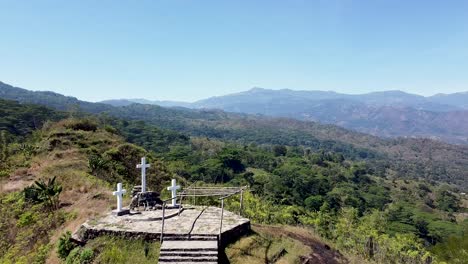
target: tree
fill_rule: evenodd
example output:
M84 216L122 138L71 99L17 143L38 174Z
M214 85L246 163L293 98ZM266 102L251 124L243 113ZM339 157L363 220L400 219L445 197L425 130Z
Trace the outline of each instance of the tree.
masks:
M437 193L436 200L436 205L438 209L443 210L449 212L457 212L459 209L459 199L453 194L450 191L443 189Z
M275 145L273 148L274 155L277 157L280 156L285 156L287 154L287 150L286 146L282 145Z
M7 131L5 130L1 130L0 133L0 161L4 161L7 159L8 155L8 140Z
M240 173L245 171L245 165L242 163L241 159L240 154L237 150L233 150L227 149L223 151L219 157L222 163L225 168L230 169L235 173Z
M309 196L309 197L305 199L305 205L307 209L311 210L318 211L322 205L324 201L323 197L319 195L315 195L313 196Z

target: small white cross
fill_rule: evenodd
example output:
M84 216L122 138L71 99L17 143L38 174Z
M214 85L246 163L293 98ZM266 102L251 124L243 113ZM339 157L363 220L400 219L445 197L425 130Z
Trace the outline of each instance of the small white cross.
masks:
M172 179L171 184L171 186L166 188L168 189L167 190L171 191L172 195L172 206L176 207L176 200L175 198L177 194L177 190L180 189L180 186L177 186L176 183L176 179Z
M146 192L146 168L149 168L150 166L150 164L146 164L146 159L147 158L143 157L141 159L141 164L137 164L136 167L137 168L141 168L141 192Z
M115 196L117 196L117 212L121 212L122 210L122 197L126 192L126 190L124 189L122 189L122 183L118 183L117 186L117 191L114 191L113 194Z

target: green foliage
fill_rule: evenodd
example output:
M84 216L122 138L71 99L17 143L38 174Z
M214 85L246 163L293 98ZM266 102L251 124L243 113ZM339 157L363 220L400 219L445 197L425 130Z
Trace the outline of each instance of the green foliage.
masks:
M93 258L94 253L91 249L87 248L83 249L80 255L80 263L91 263L91 262Z
M56 228L64 223L65 219L64 213L60 211L44 211L41 204L37 205L25 202L24 194L17 192L6 194L0 194L0 232L0 259L0 263L44 263L50 250L49 239Z
M5 130L1 130L0 133L0 161L5 161L7 158L9 153L8 153L9 135L6 133L9 133Z
M91 174L96 175L101 172L105 171L108 167L109 163L109 160L104 159L104 158L97 154L93 154L89 156L88 161L88 165L91 171Z
M127 121L103 115L96 119L74 119L47 125L42 134L32 135L28 132L1 132L0 141L3 161L0 170L13 171L39 153L49 152L65 160L63 152L75 146L87 160L89 170L95 177L86 174L86 164L79 168L83 174L60 175L65 179L88 177L107 182L121 181L131 185L139 182L139 171L134 168L141 156L146 156L151 165L148 177L150 188L159 191L174 175L184 182L201 182L229 185L249 185L252 192L244 195L244 215L256 223L299 225L311 226L322 236L332 240L342 250L379 262L390 260L396 263L420 263L428 258L426 245L442 243L451 235L460 235L461 231L452 213L456 213L460 205L457 194L451 190L442 188L436 191L431 182L386 180L404 173L409 175L427 170L421 162L399 157L399 162L389 165L394 160L376 151L351 144L319 138L307 128L292 121L291 129L273 121L251 122L209 112L205 114L180 112L171 121L157 116L151 107L147 111L151 121L157 120L164 129L139 121ZM42 205L58 208L58 198L60 191L54 177L47 182L41 181L25 189L22 196L14 197L6 196L1 203L0 235L6 239L0 242L0 255L12 262L30 261L47 251L37 249L47 244L50 232L66 219L61 210L44 212ZM73 248L62 241L64 256L71 263L80 263L93 260L97 263L120 262L128 261L127 254L132 255L134 251L144 250L144 243L128 249L117 240L109 239L87 249ZM228 209L236 212L240 203L234 199L226 202ZM398 149L404 145L388 145L370 138L376 146ZM43 240L34 239L32 230L41 230ZM122 110L125 117L129 111L144 111L138 106ZM190 135L207 136L201 139L165 129L176 129ZM436 171L436 175L444 175L445 171ZM18 143L20 137L29 139ZM125 138L129 143L122 143L121 137ZM405 164L396 170L401 162Z
M123 263L139 263L143 264L148 263L156 263L159 255L159 243L140 240L132 240L130 243L127 239L112 237L102 236L88 242L87 247L94 252L93 263L117 263L115 264Z
M24 227L29 226L34 223L37 219L38 215L31 211L27 211L20 215L20 216L17 222L17 226L21 228Z
M451 212L457 212L459 209L459 199L453 194L448 190L444 189L442 189L437 192L436 197L436 206L441 210Z
M448 238L445 242L437 244L436 246L432 248L432 251L436 257L436 261L437 260L443 263L447 263L460 264L465 263L468 259L468 228L465 228L463 235L459 236L452 236Z
M74 250L77 246L71 239L71 233L72 232L68 231L64 233L63 233L59 239L58 242L57 247L57 251L58 255L61 259L66 260L72 250Z
M0 141L4 144L8 137L14 137L23 138L31 133L35 130L41 128L44 123L48 120L53 120L57 121L65 116L64 114L42 106L26 104L20 104L16 102L0 99L0 131L2 131L0 135Z
M74 249L70 251L70 252L66 258L65 263L68 264L87 264L92 263L94 257L94 253L92 249L88 248L75 247Z
M157 106L134 104L123 107L113 107L109 105L80 101L74 98L48 92L32 92L0 83L2 90L2 97L17 100L23 103L32 103L41 104L59 110L69 110L71 106L76 110L88 113L99 114L105 113L103 119L116 117L127 120L140 120L138 121L120 121L109 124L120 130L122 135L133 143L143 146L148 149L157 149L159 142L154 138L167 133L153 133L158 136L151 136L151 133L142 132L139 121L144 121L161 129L177 131L184 134L197 137L206 137L232 141L243 144L254 143L258 145L283 145L289 147L303 146L315 150L321 149L343 155L345 159L360 160L366 160L375 172L381 175L403 177L416 179L423 178L430 180L445 181L468 188L466 178L468 174L468 149L427 139L400 138L392 140L387 140L343 129L335 126L318 124L313 122L305 122L289 119L267 118L215 111L165 108ZM147 137L131 137L132 134L150 135ZM123 127L130 125L131 129L121 129L117 123L121 123ZM189 137L184 136L186 143Z
M305 205L307 209L315 211L318 211L322 205L323 205L324 201L323 197L319 195L312 195L305 199Z
M70 129L75 130L90 131L95 132L97 129L97 123L89 119L70 119L65 125L65 127Z
M281 156L286 156L287 152L287 150L286 146L282 145L275 145L273 148L273 152L276 157Z
M48 178L47 182L42 179L35 181L34 186L26 187L23 192L26 200L35 203L43 203L48 209L53 210L58 209L59 205L59 196L62 191L62 186L56 182L56 177Z

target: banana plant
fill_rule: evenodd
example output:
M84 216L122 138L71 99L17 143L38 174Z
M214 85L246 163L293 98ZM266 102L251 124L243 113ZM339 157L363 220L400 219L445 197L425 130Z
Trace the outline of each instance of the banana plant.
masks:
M35 181L33 186L31 186L25 189L25 193L26 199L33 202L42 203L48 207L49 209L54 210L58 209L59 205L59 196L62 191L62 186L56 182L56 176L47 180L47 182L42 179Z

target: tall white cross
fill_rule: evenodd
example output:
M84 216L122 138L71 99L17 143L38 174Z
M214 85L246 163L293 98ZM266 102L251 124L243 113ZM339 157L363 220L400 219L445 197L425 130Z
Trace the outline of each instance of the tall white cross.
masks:
M115 196L117 196L117 212L121 212L122 210L122 201L123 201L122 197L126 192L126 190L124 189L122 189L122 183L118 183L117 186L117 191L114 191L113 194Z
M171 184L171 186L166 188L168 189L167 190L171 191L172 195L172 206L176 207L176 200L175 198L177 194L177 190L180 189L180 186L177 186L176 183L176 179L172 179Z
M143 157L141 159L141 164L137 164L136 167L137 168L141 168L141 192L146 192L146 168L149 168L150 166L150 164L146 164L146 159L147 158Z

